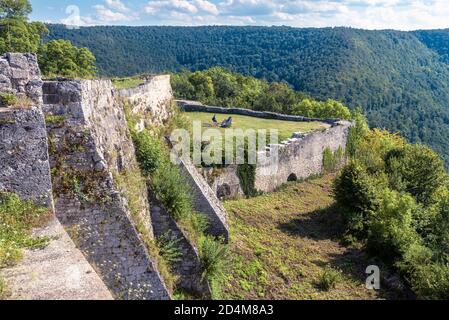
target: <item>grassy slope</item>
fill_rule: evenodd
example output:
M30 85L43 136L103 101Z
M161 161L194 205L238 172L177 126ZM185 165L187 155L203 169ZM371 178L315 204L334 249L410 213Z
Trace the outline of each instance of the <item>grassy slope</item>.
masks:
M231 248L234 259L224 290L224 297L230 299L366 299L395 298L394 293L385 291L377 292L365 289L365 270L367 266L375 263L361 250L342 246L338 243L340 215L333 207L333 200L331 196L331 184L333 177L327 176L316 180L302 183L293 183L285 186L280 191L254 198L227 202L225 205L230 217L232 243ZM330 267L342 271L341 279L335 288L327 292L320 289L319 284L320 275Z

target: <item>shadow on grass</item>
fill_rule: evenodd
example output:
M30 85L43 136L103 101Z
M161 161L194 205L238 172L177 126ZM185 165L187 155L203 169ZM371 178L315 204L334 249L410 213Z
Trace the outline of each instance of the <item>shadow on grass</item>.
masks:
M308 214L301 214L298 218L294 219L289 222L280 224L278 227L283 232L293 236L308 238L315 240L337 239L341 234L343 230L343 222L341 214L338 211L335 205L334 205L327 208L315 211Z
M385 279L398 279L397 275L388 268L378 259L367 254L363 247L359 248L348 246L344 246L341 242L344 230L343 218L336 205L327 208L299 215L298 217L286 223L279 224L278 228L283 232L291 236L296 237L311 239L315 241L322 241L329 240L337 242L346 249L341 253L325 253L326 261L320 260L311 261L316 265L324 270L328 269L339 270L343 276L349 278L364 287L368 274L365 273L367 267L373 265L379 266L381 271L381 290L376 293L379 299L400 299L411 298L409 290L404 287L402 291L392 287L390 283L386 283ZM321 290L321 284L317 280L316 288Z

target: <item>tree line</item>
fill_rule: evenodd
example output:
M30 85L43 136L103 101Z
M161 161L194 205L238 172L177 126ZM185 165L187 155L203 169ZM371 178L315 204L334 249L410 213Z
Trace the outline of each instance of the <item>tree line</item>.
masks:
M90 77L96 75L95 57L89 49L85 48L78 48L69 41L60 39L50 41L44 44L42 39L49 31L46 25L41 22L29 22L28 16L32 11L32 6L28 0L0 0L0 54L8 52L28 52L37 53L40 67L42 72L45 76L84 77Z
M175 97L181 99L196 100L208 105L213 105L225 107L237 107L251 109L261 111L266 111L324 119L328 118L351 119L351 113L349 109L340 102L330 99L323 101L318 101L303 93L296 91L286 83L280 82L269 82L240 74L219 67L215 67L207 70L192 72L185 70L178 73L172 74L171 80Z

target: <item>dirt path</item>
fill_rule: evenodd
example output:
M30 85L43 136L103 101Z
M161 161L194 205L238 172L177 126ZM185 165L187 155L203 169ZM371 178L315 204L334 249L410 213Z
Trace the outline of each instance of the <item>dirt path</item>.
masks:
M52 239L44 250L25 250L22 261L13 267L0 271L5 280L7 288L7 299L20 300L111 300L112 296L103 283L100 278L71 240L57 219L53 218L44 228L36 230L35 236L45 236Z

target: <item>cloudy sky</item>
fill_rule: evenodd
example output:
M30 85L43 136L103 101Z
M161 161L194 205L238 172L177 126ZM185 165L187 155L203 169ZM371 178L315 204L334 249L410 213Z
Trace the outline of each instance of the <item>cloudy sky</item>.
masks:
M348 26L369 29L398 29L403 30L445 28L449 28L449 0L92 0L31 0L34 10L31 19L50 22L80 25L261 25L285 25L299 27Z

